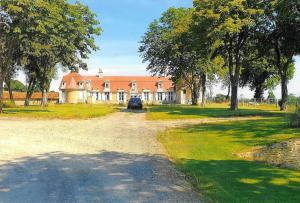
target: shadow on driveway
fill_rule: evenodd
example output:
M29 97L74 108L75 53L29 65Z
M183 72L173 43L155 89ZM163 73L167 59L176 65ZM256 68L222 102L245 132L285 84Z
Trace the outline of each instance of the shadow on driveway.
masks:
M42 154L34 157L26 157L9 162L0 167L0 201L3 202L199 202L197 197L182 181L178 181L179 174L175 171L164 157L156 155L139 155L105 151L97 154L81 155L75 155L62 153L58 152Z

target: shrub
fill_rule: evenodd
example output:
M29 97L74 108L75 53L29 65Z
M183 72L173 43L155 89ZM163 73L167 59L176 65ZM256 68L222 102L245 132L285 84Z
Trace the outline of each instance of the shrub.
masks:
M300 106L297 106L295 112L296 113L293 113L290 117L290 125L291 127L295 127L299 128L300 126Z

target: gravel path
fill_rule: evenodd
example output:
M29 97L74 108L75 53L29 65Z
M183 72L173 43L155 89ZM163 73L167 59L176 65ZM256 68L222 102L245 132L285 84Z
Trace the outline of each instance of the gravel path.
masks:
M163 149L156 139L157 132L167 128L191 123L187 121L153 122L145 120L145 113L118 112L107 117L98 119L86 120L22 120L0 119L0 202L109 202L123 202L200 202L199 198L191 189L190 185L185 181L184 177L173 169L172 164L167 160Z

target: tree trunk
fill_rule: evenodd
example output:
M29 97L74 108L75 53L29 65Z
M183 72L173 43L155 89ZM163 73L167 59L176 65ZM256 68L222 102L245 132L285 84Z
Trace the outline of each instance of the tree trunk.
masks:
M27 89L26 96L24 104L24 106L29 106L30 104L30 99L34 91L35 85L35 81L37 81L33 78L32 77L29 81Z
M264 94L264 88L260 85L258 86L256 86L254 98L257 100L255 101L262 102L264 98L264 96L263 98Z
M47 88L43 88L42 95L42 99L41 106L45 107L48 106L48 93L46 89Z
M30 99L32 95L32 91L31 90L27 90L26 94L25 103L24 101L24 106L29 106L30 104Z
M228 90L226 98L226 99L228 102L230 98L231 88L231 84L228 85Z
M3 89L4 79L1 75L1 72L0 74L0 114L3 113L3 90L4 88Z
M198 103L197 99L198 101L198 95L196 91L196 88L192 88L192 105L197 105Z
M236 110L234 111L238 110L238 83L236 84L232 84L231 95L231 110Z
M281 74L281 101L279 102L280 110L283 111L287 110L288 94L288 89L287 84L288 80L287 77L287 73L285 72Z
M239 51L237 51L235 55L235 67L233 66L231 67L234 67L234 75L232 75L230 79L231 79L231 84L232 88L231 93L231 110L237 111L238 109L238 90L239 86L240 68L240 58Z
M206 76L206 74L202 74L201 77L201 83L202 95L202 99L201 106L204 107L205 107L206 101L206 79L207 81Z
M6 80L6 84L8 89L10 100L14 105L15 102L13 96L13 92L11 88L11 84L10 80Z

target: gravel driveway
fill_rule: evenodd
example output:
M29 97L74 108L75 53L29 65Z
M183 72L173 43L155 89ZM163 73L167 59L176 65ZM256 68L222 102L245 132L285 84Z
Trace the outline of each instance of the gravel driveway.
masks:
M171 126L176 126L178 122L155 122L145 121L145 113L118 112L107 117L98 119L86 120L22 120L0 119L0 202L123 202L200 202L198 197L191 189L182 175L175 171L165 156L163 148L157 141L155 136L157 132Z

